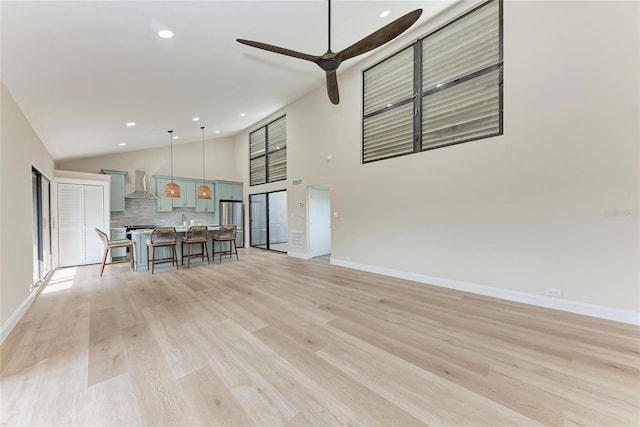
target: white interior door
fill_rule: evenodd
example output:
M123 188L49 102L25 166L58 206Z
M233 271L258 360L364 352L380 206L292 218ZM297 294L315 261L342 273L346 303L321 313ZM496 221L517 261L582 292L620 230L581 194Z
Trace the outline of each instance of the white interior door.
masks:
M101 262L103 251L102 244L93 228L103 229L105 224L104 201L104 185L90 185L66 183L58 183L58 245L59 263L61 267L98 263Z
M310 188L309 203L309 243L310 255L314 257L331 254L331 214L330 191L326 189Z
M84 254L83 205L82 207L83 185L78 184L58 183L58 252L60 267L65 267L83 264Z
M94 228L103 229L104 219L104 201L103 186L91 185L84 185L83 190L84 236L84 264L88 264L101 263L103 254L103 246ZM102 230L108 233L110 230Z

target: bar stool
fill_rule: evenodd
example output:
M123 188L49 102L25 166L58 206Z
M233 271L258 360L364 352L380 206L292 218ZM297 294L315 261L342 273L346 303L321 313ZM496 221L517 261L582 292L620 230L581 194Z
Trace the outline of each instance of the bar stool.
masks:
M176 231L174 227L157 227L152 232L149 239L146 240L147 254L147 265L148 269L150 261L151 261L151 269L153 275L155 264L166 263L168 262L175 263L177 269L179 269L176 246ZM156 260L155 256L157 247L170 247L172 252L172 257L162 258ZM151 259L149 257L149 248L152 248L152 255Z
M128 239L109 240L107 234L97 228L94 228L103 244L104 250L104 254L101 267L100 276L101 278L106 264L107 265L128 262L130 262L132 270L135 271L134 266L134 250L132 241ZM108 256L108 252L112 249L116 249L117 248L129 248L129 259L120 260L116 261L106 262Z
M201 256L203 263L205 254L210 265L210 261L208 249L208 231L207 226L190 226L187 230L184 237L181 240L181 250L182 254L181 258L183 266L184 264L184 258L187 257L188 262L187 267L190 268L190 261L191 257L196 257ZM201 254L191 254L190 249L192 244L201 244ZM187 250L185 255L184 245L187 244Z
M227 254L231 257L232 254L235 253L237 262L238 260L238 256L236 244L236 225L222 225L218 231L213 233L212 237L215 244L215 241L219 242L219 250L220 264L222 261L222 256ZM223 242L229 242L229 251L224 251L222 246ZM213 248L213 258L215 262L215 254L216 252L214 243Z

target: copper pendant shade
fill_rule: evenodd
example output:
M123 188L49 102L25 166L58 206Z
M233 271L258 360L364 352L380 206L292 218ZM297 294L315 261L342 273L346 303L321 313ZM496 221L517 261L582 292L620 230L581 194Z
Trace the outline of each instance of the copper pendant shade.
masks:
M203 153L202 151L203 167L203 183L197 190L197 200L211 200L212 196L210 189L205 183L205 164L204 141L204 131L205 127L203 125L200 129L202 130L202 147Z
M172 140L173 140L172 136L173 130L169 130L168 132L170 135L171 159L171 182L165 185L164 190L164 197L168 199L179 199L181 196L181 192L180 188L173 180L173 171L172 148Z

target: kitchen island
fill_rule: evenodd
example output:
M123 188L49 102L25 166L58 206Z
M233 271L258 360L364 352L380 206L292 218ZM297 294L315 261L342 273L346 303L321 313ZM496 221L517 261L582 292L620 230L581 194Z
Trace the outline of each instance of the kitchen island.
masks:
M147 252L146 241L150 236L153 229L140 229L131 231L131 238L134 248L135 271L147 271ZM189 227L181 226L175 226L177 234L176 239L177 259L182 267L182 247L181 240ZM213 242L212 234L221 228L218 226L207 226L208 232L208 248L211 261L213 262L213 251L215 243L216 252L219 252L218 242ZM171 258L171 249L167 247L156 248L156 259L163 258ZM193 255L202 253L200 245L191 245L191 254ZM191 265L203 262L200 257L195 257L190 260ZM163 268L162 266L156 266L156 270ZM168 263L163 265L172 268L170 264Z

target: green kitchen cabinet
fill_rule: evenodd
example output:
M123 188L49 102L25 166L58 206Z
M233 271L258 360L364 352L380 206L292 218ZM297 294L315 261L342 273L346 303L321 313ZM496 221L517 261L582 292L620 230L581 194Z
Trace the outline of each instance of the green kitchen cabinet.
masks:
M156 183L157 205L157 212L171 212L173 207L173 199L168 199L164 197L164 189L165 185L171 182L171 180L167 178L156 177Z
M217 184L218 196L218 200L227 200L242 201L243 191L243 183L230 182L220 181Z
M125 211L125 178L128 172L106 169L102 169L102 173L110 175L110 212L121 212Z
M210 193L212 196L210 200L200 200L196 199L195 212L211 212L211 213L215 212L216 199L215 197L216 193L215 184L211 182L205 182L205 184L209 189ZM195 183L198 188L202 185L202 181Z
M182 208L196 208L196 188L195 181L191 180L180 179L174 178L174 182L180 187L180 199L173 199L173 207Z

